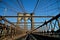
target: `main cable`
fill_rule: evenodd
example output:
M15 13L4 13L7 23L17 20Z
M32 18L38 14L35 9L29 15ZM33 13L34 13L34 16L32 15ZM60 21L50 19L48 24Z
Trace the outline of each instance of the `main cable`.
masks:
M22 5L21 0L20 2L17 0L17 2L19 5L19 7L23 10L21 11L25 13L25 11Z
M37 2L32 13L34 13L38 5L39 1L40 0L37 0Z

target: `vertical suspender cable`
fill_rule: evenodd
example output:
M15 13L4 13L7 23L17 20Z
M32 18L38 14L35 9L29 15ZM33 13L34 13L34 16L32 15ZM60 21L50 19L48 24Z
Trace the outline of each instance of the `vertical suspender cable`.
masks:
M33 13L35 12L39 2L39 0L37 0L37 2L34 8Z
M20 0L20 2L17 0L17 4L18 3L20 8L21 8L24 13L25 11L21 2Z
M21 2L24 12L26 12L26 11L23 5L22 0L19 1Z

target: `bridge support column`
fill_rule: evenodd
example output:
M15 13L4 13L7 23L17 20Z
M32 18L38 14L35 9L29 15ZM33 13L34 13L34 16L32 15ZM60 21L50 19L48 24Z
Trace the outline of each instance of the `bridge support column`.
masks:
M34 30L34 18L32 16L34 16L33 12L31 15L31 31L32 30Z
M25 16L24 18L24 31L26 34L27 30L27 20ZM26 14L23 15L26 16Z
M19 16L23 16L23 14L21 13L16 14L18 15L17 22L17 27L19 30L23 31L21 28L20 23L21 25L21 19L22 21L23 17L19 17ZM22 33L23 33L24 32L22 32Z
M20 22L21 18L19 16L17 19L17 27L19 27L20 26Z
M23 14L21 13L16 14L18 15L17 22L18 27L19 26L21 25L19 25L22 19L23 18L18 16L23 16Z

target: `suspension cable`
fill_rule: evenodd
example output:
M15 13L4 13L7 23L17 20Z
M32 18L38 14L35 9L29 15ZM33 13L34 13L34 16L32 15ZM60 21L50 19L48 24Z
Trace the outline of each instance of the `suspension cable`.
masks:
M55 19L60 17L60 14L58 14L58 15L49 20L50 21L45 22L41 25L35 29L30 31L31 32L33 32L34 31L47 24Z
M4 4L8 7L6 8L10 8L15 12L17 12L17 10L9 5L9 4L3 1L3 5Z
M48 11L46 12L50 11L48 12L58 9L56 8L52 9L49 10L47 8L46 11L44 11L44 12ZM43 11L42 9L41 11Z
M38 5L39 1L40 0L37 0L37 2L34 8L33 13L34 13Z
M46 8L48 8L54 5L57 1L54 2L47 6L41 8L41 9Z
M25 13L25 11L21 2L20 0L20 2L17 0L17 4L18 3L20 8L21 8L24 13Z
M58 11L60 14L60 10L59 3L60 1L57 0L57 3Z
M17 10L19 8L17 2L13 0L9 0L14 4L15 4L16 7L18 7Z
M20 0L20 1L25 12L26 12L25 8L24 8L22 0Z

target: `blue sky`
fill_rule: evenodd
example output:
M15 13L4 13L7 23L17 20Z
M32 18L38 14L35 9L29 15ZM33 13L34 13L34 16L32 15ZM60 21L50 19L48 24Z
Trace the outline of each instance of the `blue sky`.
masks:
M52 15L53 12L53 15L57 15L59 11L58 11L58 5L60 6L60 5L59 5L60 3L59 2L60 2L60 0L58 0L59 2L57 3L56 1L57 1L57 0L41 0L39 2L35 12L35 15ZM0 15L3 15L5 13L5 15L17 15L17 12L22 12L21 8L19 7L18 3L16 2L16 0L2 0L2 2L0 2L0 7L2 7L2 8L0 8ZM32 13L32 11L34 10L34 7L35 7L37 0L21 0L23 4L24 7L27 13ZM4 4L5 1L8 4L8 8L6 4ZM5 11L4 9L7 9L7 11ZM14 11L15 9L17 12ZM13 8L13 11L12 11L12 8ZM58 5L57 4L58 4ZM51 6L50 6L51 5Z
M35 15L39 16L37 15L42 16L54 16L58 14L59 14L60 5L58 4L60 4L60 0L58 0L58 3L57 0L39 0L39 2L35 12L34 11L34 15ZM13 14L13 16L17 15L18 12L22 12L22 11L18 3L17 4L17 0L4 0L0 1L0 15L5 15L12 16ZM26 11L26 13L30 13L28 14L32 13L36 4L37 0L21 0ZM40 23L41 21L44 22L46 20L48 20L52 18L47 19L49 18L42 18L38 19L35 19L35 21L39 20ZM8 20L12 22L12 21L15 22L17 21L16 18L9 18ZM59 8L59 9L58 10L58 8Z

